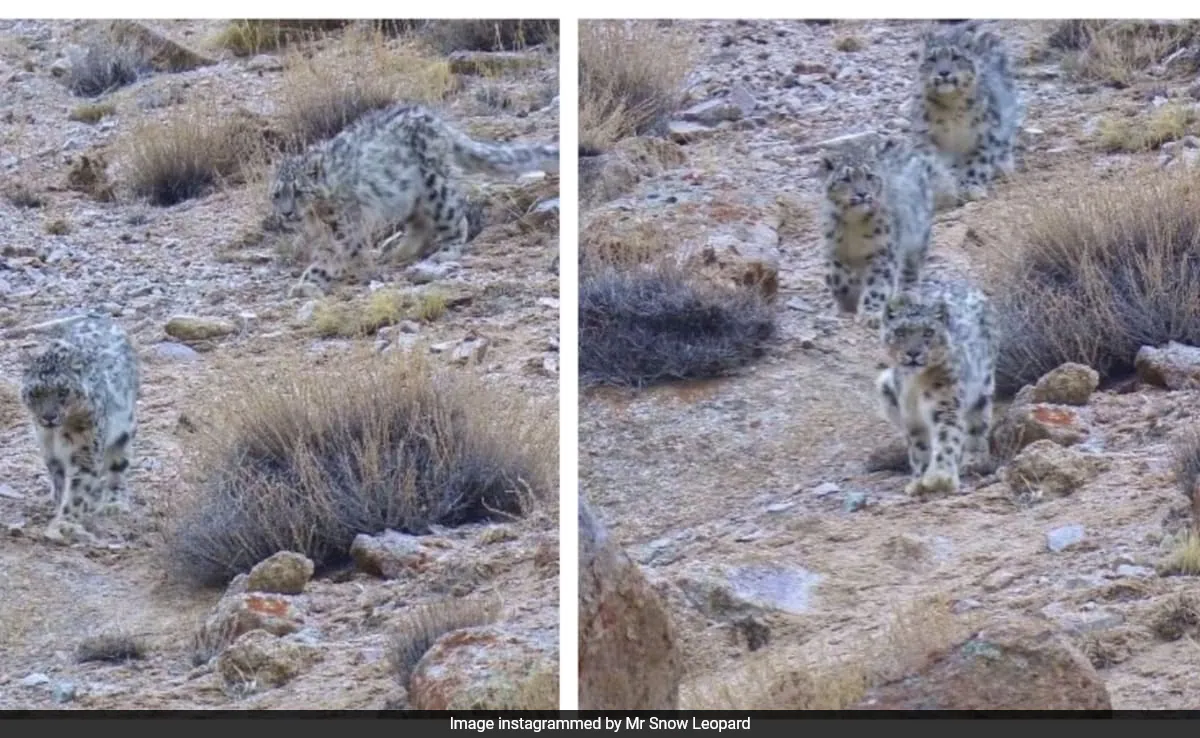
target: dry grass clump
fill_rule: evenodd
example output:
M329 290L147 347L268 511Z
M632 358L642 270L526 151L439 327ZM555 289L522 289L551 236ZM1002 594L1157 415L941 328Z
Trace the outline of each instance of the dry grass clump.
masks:
M253 20L233 20L211 41L211 45L229 50L236 56L251 56L271 51L299 41L316 39L328 32L340 29L353 22L349 20L331 19L325 20L311 19L268 20L261 19Z
M89 123L93 124L116 112L116 106L110 102L105 103L85 104L76 107L68 114L68 119L72 121Z
M365 114L398 102L431 104L442 102L457 89L457 81L445 60L424 57L409 49L397 49L389 46L381 34L348 33L335 51L309 59L294 54L289 60L289 68L282 85L281 116L283 137L289 150L298 151L317 142L331 138Z
M421 659L442 635L458 630L486 625L496 622L500 609L499 600L469 599L456 598L419 606L407 612L393 634L388 655L389 663L400 684L407 688L413 671Z
M669 28L658 27L653 21L582 21L579 28L580 114L580 148L585 151L604 151L613 143L625 137L647 133L659 125L677 108L682 96L684 79L691 67L691 51L686 38Z
M337 302L327 299L317 304L312 317L312 329L322 337L335 337L358 338L374 335L380 328L397 324L403 320L414 320L427 323L435 321L443 315L448 307L449 301L446 294L436 289L407 292L385 289L374 291L364 302L358 301Z
M146 652L146 644L141 637L122 631L114 631L100 633L86 638L76 646L75 658L77 662L107 662L116 663L145 658Z
M1195 110L1188 106L1176 103L1169 103L1153 111L1148 118L1120 117L1108 117L1101 120L1097 133L1101 147L1107 152L1142 152L1156 149L1165 143L1179 140L1190 133L1196 133L1199 119Z
M503 20L473 19L465 20L430 20L420 30L420 35L434 47L445 54L461 51L513 51L543 44L556 44L559 33L559 21L552 19L507 19Z
M1175 446L1173 454L1173 463L1176 480L1181 490L1192 507L1192 529L1200 534L1200 431L1190 431Z
M14 206L20 208L34 209L43 207L46 203L46 199L36 192L26 184L21 182L14 182L5 187L4 192L4 196L7 201Z
M261 161L269 140L261 122L248 114L206 116L197 111L187 111L164 123L144 124L133 131L127 142L128 154L128 183L136 195L148 198L154 205L167 206L207 194L225 182L240 182L245 171L256 162Z
M166 558L175 574L194 585L219 585L273 554L285 550L302 552L320 567L346 561L355 535L392 529L418 535L427 533L431 525L451 526L520 516L556 486L557 425L523 400L477 382L461 372L435 373L420 356L358 356L320 369L283 367L269 376L231 377L212 422L198 432L187 492L173 501L167 513Z
M1200 340L1200 252L1200 179L1187 171L1163 173L1157 170L1117 181L1084 184L1030 209L991 282L1001 335L996 388L1005 397L1063 363L1074 362L1092 366L1105 381L1132 375L1136 353L1143 344L1157 346L1172 341L1196 345Z
M1163 640L1173 641L1195 633L1200 623L1200 603L1195 596L1187 592L1181 592L1167 599L1152 614L1150 628L1154 635Z
M850 53L861 51L865 46L864 42L856 36L849 35L837 38L834 44L835 49L841 52Z
M1120 88L1127 87L1153 67L1194 39L1199 28L1193 21L1162 21L1072 19L1061 21L1047 40L1047 46L1065 52L1063 67L1077 78L1114 86Z
M690 275L664 259L639 267L604 266L586 269L581 279L579 299L580 378L584 384L640 387L664 381L708 378L726 375L762 355L777 326L773 308L756 288L719 286Z
M1176 575L1187 576L1193 576L1200 575L1200 534L1194 530L1190 530L1175 541L1174 547L1167 558L1158 568L1158 574L1166 576Z
M149 68L143 51L131 44L119 43L111 38L101 36L88 45L84 51L73 59L65 79L66 86L73 94L83 97L97 97L135 82L141 73Z
M807 650L803 653L773 652L747 657L747 665L734 674L724 674L685 686L681 691L681 710L753 710L758 709L791 710L841 710L853 708L861 702L871 687L899 679L924 667L934 657L964 639L969 631L969 621L954 616L945 598L934 597L902 607L892 614L879 635L867 641L858 653L840 654Z

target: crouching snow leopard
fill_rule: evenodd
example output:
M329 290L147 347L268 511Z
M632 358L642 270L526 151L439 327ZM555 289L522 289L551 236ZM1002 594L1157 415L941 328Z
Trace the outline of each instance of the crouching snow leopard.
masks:
M47 345L29 361L22 376L21 399L31 416L50 481L48 498L57 505L45 536L62 542L65 532L93 542L97 540L82 524L93 514L127 510L129 505L123 477L129 465L130 448L137 431L136 405L140 381L136 353L125 331L108 316L94 311L76 320L62 323Z
M821 164L825 187L823 214L827 264L826 283L840 312L856 314L869 326L877 327L884 302L899 289L918 282L927 256L935 205L935 184L939 163L931 152L887 138L880 141L824 153Z
M923 49L918 71L918 82L911 113L914 138L938 151L953 174L960 200L977 200L986 197L987 187L999 171L1007 174L1015 170L1014 151L1018 131L1023 114L1007 52L999 36L970 22L938 32L926 31L922 37Z
M965 451L969 460L987 460L989 452L988 437L992 414L996 357L996 335L987 297L965 282L927 280L918 289L892 297L884 309L881 335L892 365L878 376L876 384L886 418L907 433L909 464L914 477L905 490L910 495L939 491L956 492Z
M509 176L538 170L558 172L558 145L524 145L477 141L449 126L431 111L418 106L399 104L364 115L330 140L315 145L303 154L282 160L274 176L270 192L274 214L282 220L324 225L333 235L331 252L317 257L290 292L309 296L326 292L332 282L341 278L349 267L358 265L368 244L387 226L404 223L403 237L386 241L380 255L406 264L445 248L442 258L456 258L469 238L468 204L449 178L451 161L465 169Z

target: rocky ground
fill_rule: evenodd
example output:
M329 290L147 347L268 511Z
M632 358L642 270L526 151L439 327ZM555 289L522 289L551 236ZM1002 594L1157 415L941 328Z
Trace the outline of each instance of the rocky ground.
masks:
M397 269L380 277L390 289L419 297L433 291L446 311L360 335L324 337L313 324L326 305L286 297L303 264L281 262L276 235L258 230L267 212L265 168L206 195L158 208L128 190L134 139L198 110L219 118L240 110L269 126L278 118L294 68L307 60L348 62L363 75L371 71L348 55L368 47L375 63L418 58L448 89L440 106L452 121L496 138L556 141L558 56L543 49L516 53L524 62L479 70L470 54L452 59L407 37L351 42L351 31L262 55L236 56L212 44L224 21L154 21L147 25L205 58L186 72L146 72L135 82L93 100L74 96L65 87L74 50L92 38L96 21L0 21L0 165L6 196L0 199L0 325L18 328L85 307L106 308L129 329L142 360L141 429L130 479L135 511L116 522L117 543L107 548L55 545L39 537L50 513L30 499L46 482L29 426L15 399L23 352L37 346L38 335L0 339L0 708L380 708L390 705L445 706L447 698L500 687L557 701L557 499L517 524L464 526L414 541L364 540L358 569L313 574L301 557L274 563L281 581L236 582L228 592L191 590L165 577L160 534L185 473L187 415L219 403L232 371L277 366L317 366L358 349L423 351L441 370L478 373L490 386L556 407L558 333L557 204L554 180L475 184L488 218L458 265L440 265L410 279ZM393 629L417 607L467 595L491 599L502 592L495 623L436 646L422 667L422 695L405 695L388 660ZM135 638L144 652L139 658L80 663L79 644L116 631ZM73 185L83 157L106 160L115 198ZM243 639L198 666L193 659L201 627ZM100 102L114 107L96 122L76 121L81 104ZM379 285L346 285L334 300L359 300Z
M1084 386L1081 397L1057 391L1024 400L1013 419L1038 424L1049 439L1029 447L1008 470L967 478L960 496L907 498L904 473L867 470L867 461L899 440L878 414L871 384L883 357L874 334L833 315L822 282L816 151L825 140L871 130L900 130L915 63L918 23L880 21L817 23L757 20L674 22L663 31L685 35L694 54L685 103L667 137L626 140L591 169L600 186L580 215L584 234L653 235L681 247L763 254L779 263L779 339L766 357L733 378L639 392L586 391L581 399L580 486L613 537L641 567L673 617L682 667L681 706L747 706L754 698L735 689L713 698L714 687L766 667L769 680L872 653L881 637L955 641L947 621L919 615L928 600L942 601L955 618L1028 618L1051 628L1091 661L1116 708L1193 708L1200 698L1193 675L1200 663L1188 598L1197 594L1194 578L1157 574L1188 514L1170 467L1170 452L1200 408L1197 392L1140 385L1091 392L1087 368L1069 368L1049 384ZM1102 117L1118 109L1144 115L1170 97L1192 106L1191 79L1165 75L1121 89L1075 80L1057 55L1043 53L1052 22L1007 22L995 24L1010 43L1028 109L1016 173L987 199L938 216L931 269L970 275L987 287L985 261L1004 250L1016 216L1083 178L1107 178L1188 158L1188 140L1142 154L1107 153L1096 138ZM1032 496L1013 469L1044 482ZM761 706L789 707L779 690ZM898 612L911 627L895 629Z

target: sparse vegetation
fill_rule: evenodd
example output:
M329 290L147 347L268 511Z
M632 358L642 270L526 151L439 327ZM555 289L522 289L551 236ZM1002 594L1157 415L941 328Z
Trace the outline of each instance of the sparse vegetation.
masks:
M1122 88L1128 86L1145 74L1150 67L1160 63L1171 54L1193 40L1199 27L1192 21L1166 21L1070 19L1061 22L1047 40L1047 45L1052 49L1065 52L1063 67L1078 78Z
M6 188L4 194L5 199L15 207L32 209L43 207L46 203L45 199L39 194L33 191L30 187L23 183L14 183Z
M1138 152L1156 149L1165 143L1182 139L1186 135L1196 132L1199 120L1196 111L1189 106L1177 103L1169 103L1153 111L1147 119L1127 117L1109 117L1102 119L1098 131L1101 148L1109 152Z
M339 29L349 24L349 20L329 20L307 19L275 20L255 19L231 21L212 41L212 45L229 50L236 56L251 56L272 51L289 44L302 40L312 40L327 32Z
M1192 517L1191 521L1192 531L1200 537L1200 431L1190 431L1175 447L1173 457L1174 470L1177 483L1191 507ZM1196 540L1196 573L1200 573L1200 540Z
M339 302L329 299L319 302L313 313L312 324L314 331L322 337L361 337L373 335L381 328L396 324L406 319L427 322L435 321L444 314L448 304L447 295L435 289L407 292L383 289L375 291L363 302Z
M1180 592L1168 598L1153 613L1150 625L1151 631L1162 640L1171 641L1178 640L1194 632L1200 624L1200 604L1194 596L1186 592Z
M98 97L106 93L135 82L146 67L146 63L143 53L132 45L116 43L110 39L102 38L89 45L83 53L73 60L66 78L67 87L76 95L84 97Z
M613 266L588 271L581 281L579 299L580 347L580 378L586 384L630 385L639 387L663 381L709 378L728 374L764 353L767 341L773 336L777 322L773 309L757 289L722 287L691 278L676 267L660 263L636 269L623 269Z
M856 36L849 35L838 38L835 42L835 49L841 52L850 53L861 51L864 47L863 42Z
M76 107L69 114L68 118L72 121L89 123L93 124L98 122L107 116L115 114L116 109L115 104L108 102L103 103L85 104Z
M1200 301L1200 192L1193 173L1154 172L1116 182L1099 182L1061 193L1057 201L1034 207L1020 230L1021 238L993 278L993 291L1002 335L997 370L997 390L1006 396L1067 361L1094 367L1105 381L1131 375L1137 350L1144 345L1162 345L1172 340L1195 345L1200 341L1200 315L1194 308Z
M121 662L142 659L146 653L146 647L144 641L138 636L121 631L101 633L87 638L80 642L76 649L75 657L77 662Z
M414 668L439 638L448 633L462 629L487 625L496 621L499 613L499 602L494 600L466 599L451 599L414 608L405 614L392 637L390 649L388 655L390 665L400 684L407 688Z
M490 20L486 19L459 20L435 20L427 22L421 30L421 36L442 53L447 54L457 51L513 51L547 43L556 45L559 31L558 20L522 19Z
M424 58L412 53L397 52L381 45L379 36L348 35L344 41L353 51L335 61L323 60L320 64L294 56L283 85L282 114L282 133L288 147L293 150L300 150L314 143L331 138L366 113L386 107L399 101L428 104L442 101L456 88L457 82L445 60Z
M107 174L107 161L101 156L91 156L83 155L71 162L67 178L67 186L72 190L86 194L99 202L108 202L115 199L115 193L114 188Z
M434 373L418 356L393 356L360 357L340 368L314 372L311 367L283 370L267 379L230 382L245 391L221 398L220 420L203 431L191 468L191 494L171 509L167 549L168 562L182 579L200 585L218 585L280 550L299 551L321 566L345 561L354 535L389 529L423 535L431 524L451 526L482 520L520 517L533 501L555 487L557 427L505 392L483 389L467 376Z
M69 221L63 218L54 218L47 220L44 224L44 231L50 235L68 235L71 231L71 225Z
M1159 573L1165 575L1174 575L1193 576L1200 575L1200 533L1192 530L1177 538L1173 549L1167 559L1159 568Z
M579 133L581 150L604 151L613 143L625 137L647 133L663 122L680 104L684 79L691 66L691 55L686 40L668 28L657 27L652 21L584 21L579 26L579 64L580 74Z
M136 195L146 197L155 205L168 206L206 194L227 180L236 180L247 165L261 159L268 140L262 125L251 116L234 114L221 117L204 117L194 110L176 117L165 124L153 123L142 125L131 134L129 148L129 184Z

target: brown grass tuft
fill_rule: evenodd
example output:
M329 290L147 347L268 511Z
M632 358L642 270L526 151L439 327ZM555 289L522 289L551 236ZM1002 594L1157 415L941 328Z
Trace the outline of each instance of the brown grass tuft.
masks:
M423 322L433 322L444 314L448 306L448 297L439 290L433 289L405 292L387 289L374 291L365 301L336 301L328 298L317 304L312 317L312 328L321 337L361 338L373 335L381 328L397 324L403 320L415 320Z
M1142 152L1156 149L1165 143L1179 140L1190 133L1197 132L1198 115L1191 107L1177 103L1169 103L1153 111L1147 119L1126 117L1107 117L1101 120L1097 133L1101 147L1107 152Z
M281 114L284 140L291 150L300 150L314 143L331 138L366 113L400 102L431 104L441 102L457 90L458 83L445 60L425 58L410 48L397 49L385 43L385 37L378 33L348 33L331 52L307 59L297 54L289 57L289 67L282 85Z
M477 521L510 519L521 515L557 485L557 426L524 400L494 388L487 388L463 372L435 373L421 356L366 354L320 369L283 367L267 376L234 377L213 413L214 421L198 434L188 476L190 493L175 499L168 511L166 558L181 579L200 585L221 584L280 550L299 551L321 566L345 562L353 538L360 533L377 533L389 528L418 535L427 533L430 525L454 526Z
M1173 454L1173 463L1176 480L1191 507L1192 517L1191 523L1193 532L1200 535L1200 431L1188 431L1175 446ZM1197 560L1198 572L1200 574L1200 559Z
M349 20L326 20L306 19L272 20L257 19L253 20L233 20L211 41L211 45L229 50L236 56L251 56L271 51L296 42L315 40L329 32L340 29L349 24Z
M834 47L837 51L848 53L852 53L860 51L865 48L865 44L857 36L844 36L835 40Z
M774 652L748 658L748 665L737 673L720 675L685 687L681 694L681 710L725 709L730 710L778 709L809 710L840 710L852 708L862 700L870 687L897 679L924 667L933 657L965 638L969 631L969 620L953 616L945 598L934 597L912 603L892 614L879 635L865 643L860 652L845 654L807 650L803 653Z
M1077 78L1123 88L1128 86L1145 75L1148 69L1160 63L1172 53L1190 42L1196 35L1198 27L1193 21L1167 22L1132 20L1104 20L1070 19L1061 22L1047 40L1049 48L1065 51L1063 67Z
M121 631L101 633L84 639L77 646L75 656L77 662L121 662L142 659L146 654L146 645L141 637Z
M652 21L582 21L579 28L580 109L580 148L587 151L603 151L622 138L647 133L663 122L677 107L681 100L684 80L692 65L692 50L687 39L672 29L659 27Z
M262 121L249 113L217 116L208 116L194 110L178 114L165 123L146 123L135 129L127 140L129 184L136 195L146 197L155 205L168 206L207 194L227 182L241 182L244 171L264 158L269 139Z
M107 116L115 114L116 110L116 105L110 102L105 103L85 104L78 106L71 111L68 116L69 120L94 124L98 122Z
M1196 632L1197 626L1200 626L1200 602L1192 593L1182 592L1170 597L1153 612L1150 624L1151 631L1161 640L1174 641Z
M390 665L400 684L407 688L413 671L421 659L441 636L462 629L492 624L499 618L500 601L490 599L467 599L457 598L416 607L407 612L393 634L388 655Z
M7 201L14 206L20 208L34 209L44 207L46 200L26 184L20 182L16 182L7 186L4 192L4 196Z
M53 235L68 235L72 230L71 222L64 218L53 218L45 221L43 227L46 234Z
M1165 561L1158 568L1159 575L1170 576L1174 575L1191 576L1200 575L1200 534L1193 529L1176 539L1175 546ZM1196 524L1193 520L1193 528Z
M1132 375L1136 353L1142 345L1162 345L1172 340L1194 345L1200 342L1200 315L1193 307L1200 302L1200 180L1194 173L1153 171L1111 182L1084 183L1066 192L1058 191L1058 200L1036 203L1027 211L1009 249L994 270L992 290L1001 335L997 375L997 392L1006 397L1063 363L1074 362L1094 367L1105 381Z

